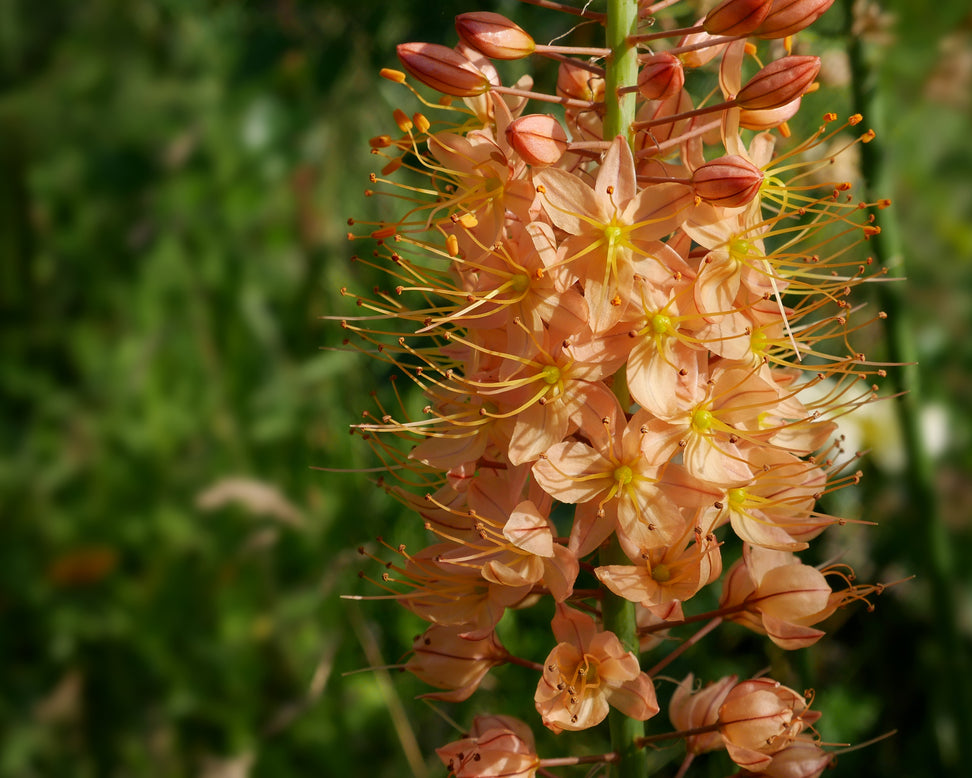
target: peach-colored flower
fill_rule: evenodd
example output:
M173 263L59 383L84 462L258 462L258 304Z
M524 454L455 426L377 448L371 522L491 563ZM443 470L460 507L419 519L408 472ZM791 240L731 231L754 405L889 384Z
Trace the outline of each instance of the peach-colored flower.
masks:
M450 199L436 205L435 212L446 211L446 205L468 215L460 224L474 231L475 239L467 239L465 230L453 228L445 221L446 229L455 233L461 245L474 255L482 253L481 246L490 246L499 236L507 217L507 209L528 217L535 195L532 185L525 176L524 164L509 152L505 134L494 138L490 132L470 132L465 136L449 132L442 132L429 136L428 149L441 167L441 174L451 182L453 189Z
M467 737L436 750L439 757L449 770L449 774L455 778L533 778L541 762L536 754L534 739L529 727L523 722L508 716L492 715L482 715L475 718Z
M741 682L729 691L718 713L719 730L731 759L738 765L751 772L762 772L769 766L773 755L790 745L801 732L819 718L819 712L809 710L807 703L802 695L769 678L760 678Z
M582 730L596 725L606 718L611 705L630 717L644 722L659 711L652 681L640 668L637 657L631 651L626 651L614 632L598 631L593 617L559 604L552 625L554 635L560 642L544 661L544 670L535 694L535 702L544 724L554 732Z
M464 563L468 550L461 544L445 542L430 546L410 557L397 582L408 587L410 591L396 595L401 604L424 619L436 624L461 627L460 635L472 639L480 639L492 632L506 608L517 604L529 595L532 586L528 584L515 587L490 582L481 575L481 568Z
M653 547L643 550L635 565L606 565L594 569L598 579L617 595L640 604L657 615L675 622L683 618L681 603L691 598L704 586L718 578L722 570L719 546L712 535L705 532L692 521L685 523L682 533L670 545Z
M491 584L519 591L543 583L558 603L570 596L579 568L577 558L554 538L553 527L548 517L551 500L541 489L527 486L525 480L529 472L528 468L508 468L501 473L482 468L466 481L462 497L449 504L437 503L440 514L430 521L429 528L445 539L455 544L454 548L444 552L437 561L479 572ZM528 491L535 499L522 499ZM434 496L428 496L427 502L438 502Z
M673 452L673 445L681 449L685 468L689 475L711 486L732 488L745 485L753 479L748 450L761 438L760 417L780 400L777 389L762 379L756 371L737 368L730 363L726 366L718 365L711 371L703 398L696 404L670 419L657 420L648 425L656 437L645 436L646 443Z
M609 398L613 413L605 413L603 426L588 433L592 446L579 440L566 440L550 448L533 467L534 476L541 487L558 501L576 505L568 548L581 558L595 549L615 530L634 550L667 544L681 529L682 518L677 506L658 483L662 479L658 468L668 459L669 451L659 450L652 459L645 453L644 428L651 416L645 411L638 411L627 424L616 399Z
M807 542L833 523L833 519L814 513L815 502L826 487L827 475L817 464L800 459L787 452L771 447L763 447L750 458L755 477L748 485L732 488L727 491L726 498L718 504L715 524L730 522L734 533L745 542L766 548L787 551L798 551L808 547Z
M812 644L826 633L812 626L832 614L832 590L822 572L811 566L803 564L791 553L748 545L744 546L743 556L729 571L724 582L720 607L745 606L745 610L727 617L769 637L776 644L785 649L801 648Z
M460 628L433 624L420 636L415 639L412 649L413 654L404 668L432 686L450 691L429 693L421 696L444 701L459 702L468 698L476 689L491 668L505 661L507 653L494 632L477 640L464 638L459 635Z
M628 389L633 399L658 418L670 419L684 413L703 398L707 364L707 354L696 333L700 325L704 324L695 306L692 294L692 276L686 274L668 290L637 276L631 291L632 305L641 315L622 324L628 329L631 343L626 365ZM672 249L671 254L678 256Z
M594 186L590 186L578 176L559 169L542 169L533 175L544 210L554 225L566 233L567 258L583 282L594 333L603 332L618 322L624 314L623 291L630 288L636 272L655 276L657 262L645 246L672 232L680 223L682 213L692 202L692 189L681 184L660 184L638 188L633 157L626 141L621 136L613 141L600 166Z

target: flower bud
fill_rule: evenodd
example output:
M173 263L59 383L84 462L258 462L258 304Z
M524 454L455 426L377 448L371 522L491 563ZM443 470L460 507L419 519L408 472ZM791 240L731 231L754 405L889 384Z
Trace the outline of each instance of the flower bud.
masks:
M785 56L770 63L764 67L744 85L735 98L736 105L745 110L760 110L780 107L803 95L819 73L821 62L818 56Z
M660 52L644 57L638 77L638 86L640 94L647 100L657 100L672 96L677 93L683 88L685 79L682 63L676 56L666 52Z
M774 0L769 13L753 34L758 37L766 39L775 39L787 37L811 25L833 4L833 0Z
M510 20L500 14L489 12L472 12L460 14L456 18L456 29L464 42L489 58L503 60L515 60L528 56L535 50L535 43L531 36Z
M553 164L560 160L566 150L568 142L566 132L554 116L547 114L532 114L517 118L507 127L506 136L509 143L524 161L531 165L544 166Z
M405 69L422 83L445 94L460 97L472 97L489 91L490 85L488 77L472 64L466 57L443 45L429 43L414 42L397 45L397 54Z
M751 201L757 193L764 177L762 171L743 157L736 155L728 155L703 164L693 172L692 183L696 194L703 200L717 206L728 207L739 207Z
M703 29L708 33L714 35L741 36L750 34L759 27L770 12L775 0L725 0L707 14L702 22Z

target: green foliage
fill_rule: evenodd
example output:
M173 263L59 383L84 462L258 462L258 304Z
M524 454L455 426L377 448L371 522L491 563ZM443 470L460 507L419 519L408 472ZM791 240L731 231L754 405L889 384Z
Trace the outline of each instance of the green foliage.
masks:
M372 467L375 458L345 430L369 406L368 391L387 387L387 370L342 349L340 326L321 317L354 313L340 287L370 288L369 270L349 263L345 219L371 217L382 204L362 196L371 167L366 138L387 130L398 91L375 75L403 38L452 42L451 20L468 2L149 0L0 0L0 446L0 667L0 776L215 776L228 774L394 776L418 770L401 755L411 733L437 776L432 748L456 737L453 728L412 697L427 690L409 676L341 673L401 659L421 625L393 603L348 603L338 595L377 593L355 575L376 568L355 551L378 535L419 544L418 524L363 477L332 470ZM967 9L958 1L917 17L911 4L898 0L898 42L881 67L892 120L882 142L898 172L897 213L903 232L928 392L950 420L941 477L947 507L969 505L969 419L962 412L969 376L972 254L968 90L949 82L946 56L970 56ZM936 775L948 770L948 716L926 708L924 685L936 670L921 582L880 599L875 617L856 611L825 650L780 658L736 628L671 668L673 675L707 663L713 676L730 670L727 654L750 651L753 671L780 662L802 685L820 684L828 737L862 739L898 727L897 738L841 761L856 775L932 773L926 759L943 749ZM874 471L861 492L871 518L889 517L863 548L865 575L885 580L915 570L909 537L920 517L900 515L906 499L894 474ZM950 507L965 596L972 588L967 508ZM520 625L549 615L523 612L501 625L523 656L542 656L548 647L530 645ZM521 667L499 670L522 681L527 716L535 678ZM551 18L535 8L523 8L526 27ZM411 727L393 721L388 704L402 705ZM562 740L541 736L540 746L555 756Z

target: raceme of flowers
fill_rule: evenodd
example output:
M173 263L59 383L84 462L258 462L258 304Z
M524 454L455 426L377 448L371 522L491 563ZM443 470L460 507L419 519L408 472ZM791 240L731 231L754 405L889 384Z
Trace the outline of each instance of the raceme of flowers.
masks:
M541 45L512 21L492 12L465 13L456 19L459 44L405 43L397 49L403 70L382 71L423 105L421 112L394 111L395 130L370 141L380 165L366 194L386 196L398 215L382 223L351 222L350 238L370 245L354 259L384 270L388 286L356 297L360 315L343 320L350 341L419 387L418 406L402 391L397 407L379 407L355 427L387 465L382 485L422 518L430 544L417 550L387 546L379 587L429 625L404 667L434 688L432 699L467 700L493 668L513 661L536 670L535 722L497 714L477 717L463 738L437 750L452 776L528 776L558 765L621 761L621 755L538 757L532 729L573 732L594 727L613 714L644 722L660 713L654 675L721 621L744 625L786 650L810 646L825 634L822 623L837 609L883 589L855 584L849 568L805 565L798 555L827 528L846 522L815 507L822 495L859 480L841 449L836 420L872 399L883 368L852 347L852 333L877 318L851 301L855 287L879 274L859 246L876 232L872 212L888 204L858 202L848 183L827 178L834 153L874 136L858 130L861 117L822 116L818 130L799 142L787 126L816 82L820 59L794 52L794 37L829 8L830 0L726 0L695 21L671 1L639 5L636 32L625 41L637 54L636 81L607 89L617 51ZM699 754L722 749L747 774L816 777L833 759L816 737L811 699L767 677L704 679L689 674L670 697L668 717L686 744L682 773ZM546 658L511 656L495 632L507 608L545 608L551 617ZM559 71L552 93L535 92L529 76L504 86L494 60L552 57ZM615 633L602 613L607 597L634 604L636 639ZM617 130L609 127L611 100L631 102L633 121ZM543 2L570 12L569 23L608 24L605 14ZM692 599L708 586L720 593L718 610L702 613ZM680 644L663 640L669 629L694 622L706 625Z

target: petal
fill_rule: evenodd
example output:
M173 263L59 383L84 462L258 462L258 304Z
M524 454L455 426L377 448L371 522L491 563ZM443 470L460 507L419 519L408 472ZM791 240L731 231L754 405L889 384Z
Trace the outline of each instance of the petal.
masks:
M646 567L629 565L610 565L597 567L595 571L597 578L615 594L633 602L642 602L652 599L658 590L658 583L652 579Z
M629 146L624 137L619 135L612 142L604 156L600 165L595 186L595 192L599 197L622 206L635 197L638 190L637 186L634 159ZM607 193L610 187L611 193Z
M579 573L579 562L577 558L570 550L559 544L555 544L553 558L544 560L544 567L543 584L547 587L556 602L564 602L572 594L574 583Z
M611 688L605 693L609 704L631 718L641 721L645 721L658 713L659 709L653 684L648 675L642 672L634 679L618 687Z
M600 454L588 446L578 441L563 441L551 447L533 466L534 477L543 489L558 501L571 504L588 502L609 489L612 483L613 465ZM596 474L604 477L590 478Z
M571 235L579 235L587 233L593 229L592 225L603 225L607 220L593 190L577 176L560 169L544 169L533 173L534 185L545 190L540 195L540 201L553 224Z
M554 654L559 651L565 656L563 665L575 664L581 660L581 651L587 647L597 633L597 626L592 616L566 605L558 604L551 625L552 632L559 644L548 658L544 665L554 663ZM571 659L576 655L576 659Z
M552 557L554 553L553 536L547 518L542 516L532 501L525 501L518 504L510 516L503 530L504 536L520 549L542 557Z
M569 550L579 559L591 553L599 547L611 534L615 530L617 522L616 512L611 504L605 507L602 512L595 503L584 503L576 508L568 545Z
M685 185L674 183L664 183L646 186L625 208L620 220L624 224L633 225L631 239L638 242L647 242L661 238L671 233L684 221L690 206L694 203L692 190Z

